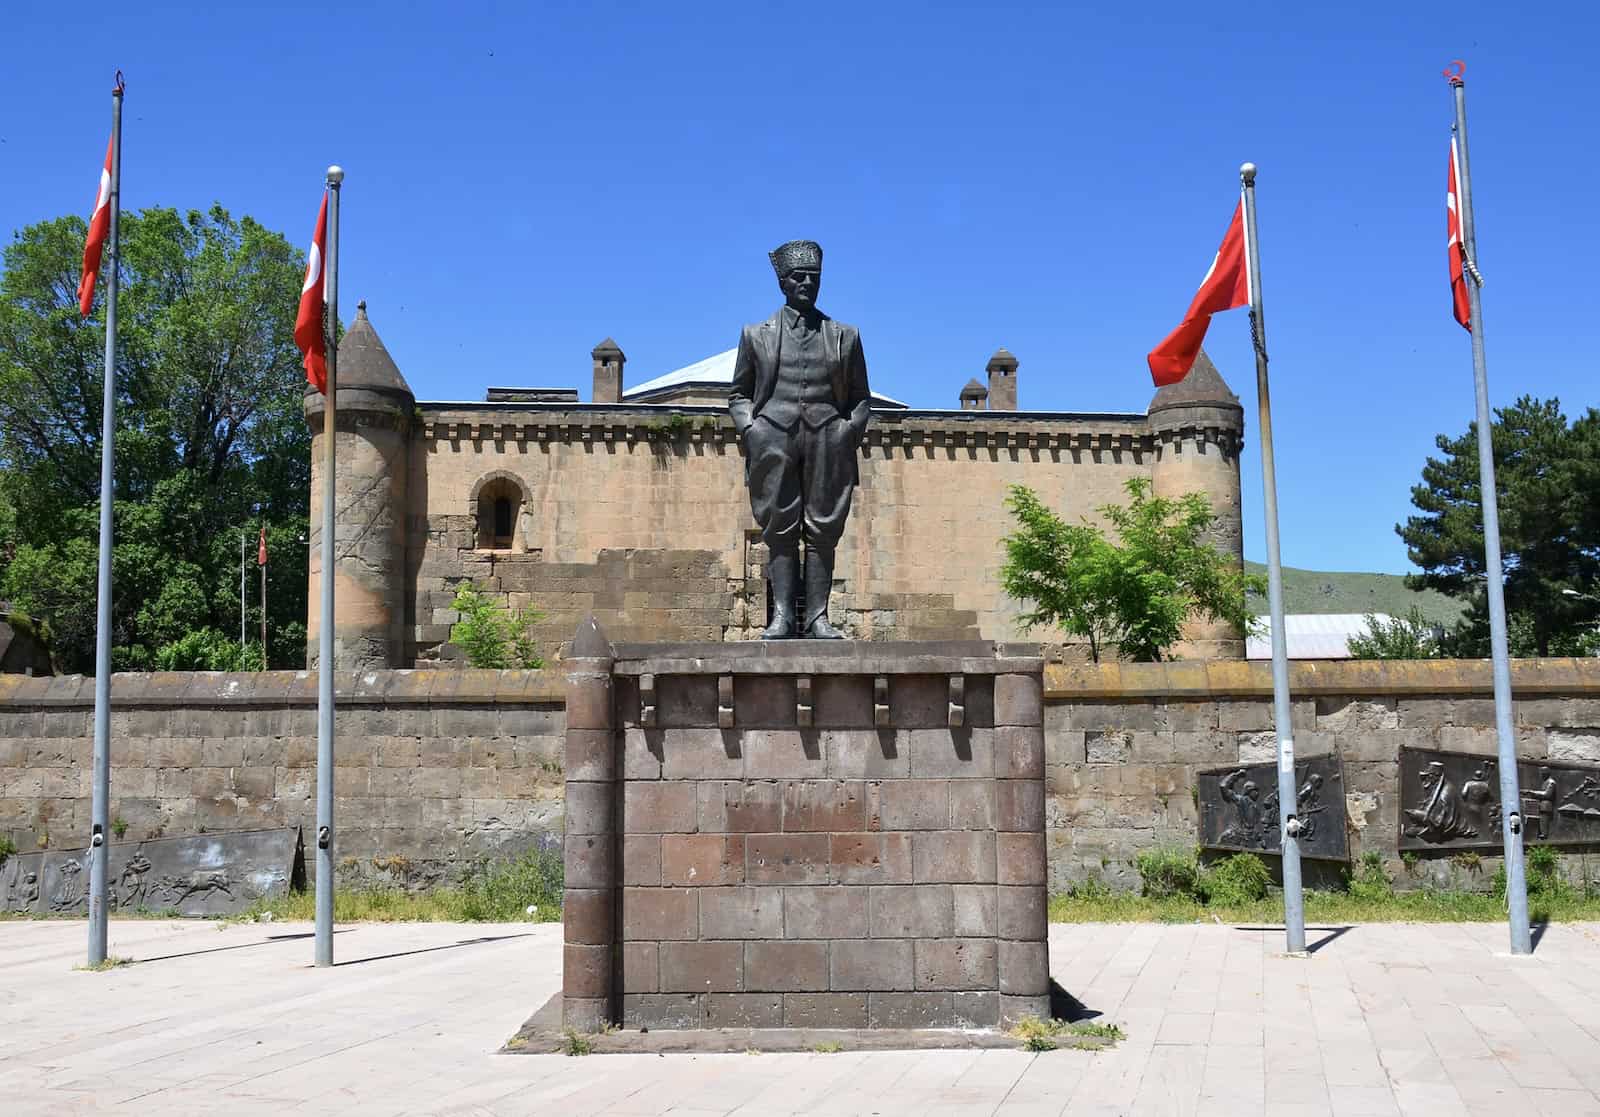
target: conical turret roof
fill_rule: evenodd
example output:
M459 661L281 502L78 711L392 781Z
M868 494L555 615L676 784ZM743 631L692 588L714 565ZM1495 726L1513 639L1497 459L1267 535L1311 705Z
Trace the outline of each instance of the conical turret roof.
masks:
M972 398L981 399L986 398L989 392L988 388L973 377L968 381L959 394L962 399Z
M338 346L337 382L339 389L356 388L397 393L412 397L412 391L367 317L365 300L357 303L357 314Z
M1162 387L1154 395L1147 410L1152 413L1172 407L1202 405L1241 407L1238 398L1229 388L1208 355L1201 349L1187 377L1177 383Z

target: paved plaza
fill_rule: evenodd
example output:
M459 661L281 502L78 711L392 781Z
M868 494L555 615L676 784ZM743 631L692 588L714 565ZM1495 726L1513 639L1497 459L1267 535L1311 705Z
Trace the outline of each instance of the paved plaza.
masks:
M223 1113L681 1115L846 1114L989 1114L1034 1117L1062 1114L1600 1114L1600 924L1565 924L1544 929L1532 959L1508 958L1501 925L1376 925L1312 929L1310 959L1284 958L1282 930L1211 925L1058 925L1051 927L1052 973L1090 1010L1127 1031L1117 1048L1099 1052L941 1051L894 1053L561 1056L496 1053L503 1043L560 985L561 933L558 925L365 924L339 928L335 969L315 971L308 925L113 921L111 952L135 963L103 974L74 971L85 951L82 922L0 922L0 1111L12 1116L120 1111L167 1115Z

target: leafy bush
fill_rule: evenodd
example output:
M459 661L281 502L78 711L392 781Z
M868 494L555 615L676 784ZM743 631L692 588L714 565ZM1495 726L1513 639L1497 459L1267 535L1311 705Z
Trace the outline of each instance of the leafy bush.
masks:
M564 866L560 846L534 848L511 860L480 863L462 884L460 891L460 918L466 921L491 921L529 918L527 912L530 907L535 909L534 919L551 920L558 918L561 911L564 882Z
M1349 884L1349 893L1359 900L1378 901L1394 898L1393 885L1385 870L1382 856L1375 851L1368 851L1362 855Z
M1141 879L1141 891L1144 896L1157 899L1178 897L1196 900L1202 900L1200 889L1202 871L1193 851L1166 847L1140 851L1136 858L1135 864Z
M1201 883L1207 903L1224 906L1237 906L1266 899L1272 875L1260 857L1251 853L1237 853L1217 863L1206 872Z
M10 857L16 853L16 846L12 839L6 835L0 835L0 866L3 866Z
M1350 637L1347 648L1351 656L1358 659L1415 659L1436 658L1443 654L1433 627L1418 607L1413 606L1406 616L1393 618L1388 623L1369 613L1364 617L1367 633Z
M215 630L207 628L192 631L158 648L155 654L155 668L162 671L260 671L265 669L264 658L259 644L248 644L243 647Z
M1067 891L1068 895L1075 899L1086 900L1106 900L1114 895L1113 891L1097 874L1071 885Z
M470 667L492 669L523 668L534 669L544 666L532 638L531 627L543 615L532 608L514 614L494 602L468 582L458 587L451 607L462 614L462 620L453 626L450 640L464 650Z
M1525 880L1529 899L1559 899L1567 897L1572 890L1561 871L1560 859L1555 849L1549 846L1539 845L1524 848ZM1504 898L1506 894L1506 873L1503 862L1493 875L1493 890L1498 897Z
M1251 622L1246 594L1265 592L1265 579L1238 571L1207 539L1217 517L1204 493L1192 492L1175 499L1153 494L1148 479L1133 479L1124 484L1129 503L1104 505L1098 511L1117 539L1114 543L1097 524L1068 524L1025 486L1013 485L1005 502L1019 529L1003 540L1006 555L999 574L1003 589L1025 607L1017 620L1024 629L1046 624L1088 639L1091 658L1098 660L1102 651L1114 646L1119 655L1135 661L1161 661L1180 637L1183 623L1191 616L1226 622L1243 632Z

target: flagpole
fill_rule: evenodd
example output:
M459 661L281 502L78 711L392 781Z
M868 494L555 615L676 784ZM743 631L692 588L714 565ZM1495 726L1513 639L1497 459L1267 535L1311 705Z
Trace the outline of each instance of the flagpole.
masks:
M335 485L337 317L337 269L340 189L345 172L336 164L326 171L326 186L330 193L325 266L325 321L326 379L323 416L323 482L322 507L321 606L319 628L316 881L315 888L315 964L320 967L333 966L334 856L334 676Z
M1445 71L1453 91L1456 133L1459 156L1458 207L1470 319L1485 554L1500 791L1501 815L1511 954L1532 954L1524 864L1520 787L1512 720L1512 700L1492 435L1492 421L1488 395L1480 288L1482 280L1476 265L1476 248L1467 135L1464 82L1460 72Z
M267 564L263 562L260 566L261 596L261 639L263 670L268 669L267 654Z
M106 962L108 943L108 889L109 771L110 765L109 732L112 616L112 573L116 339L119 268L121 130L124 84L119 70L113 92L112 151L108 205L110 259L107 279L98 565L94 730L92 764L88 962L92 966Z
M247 532L241 530L240 606L241 604L240 640L241 666L246 642L247 622Z
M1264 506L1268 556L1269 608L1271 621L1274 718L1277 739L1278 795L1281 842L1281 854L1287 950L1291 955L1306 953L1302 877L1298 841L1297 794L1291 716L1273 444L1255 201L1256 165L1246 162L1240 170L1246 231L1252 337L1256 363Z

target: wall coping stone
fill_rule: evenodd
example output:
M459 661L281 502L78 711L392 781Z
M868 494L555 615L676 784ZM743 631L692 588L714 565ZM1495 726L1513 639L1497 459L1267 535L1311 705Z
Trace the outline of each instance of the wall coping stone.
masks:
M335 671L335 701L339 708L414 705L480 705L498 703L539 704L565 701L560 671L546 668L535 670L417 670ZM316 672L271 671L263 672L187 672L113 673L110 700L113 708L219 706L260 707L314 707L319 699ZM78 675L31 677L0 674L0 707L94 707L94 677Z
M1273 694L1270 661L1197 660L1156 663L1126 663L1048 664L1043 674L1046 700L1121 699L1151 697L1181 698L1264 697ZM1492 694L1492 668L1489 660L1304 660L1290 662L1290 697L1484 694ZM1530 658L1511 661L1513 695L1520 697L1537 694L1570 695L1600 693L1600 658Z
M715 656L695 655L714 644L618 644L617 674L727 673L744 674L984 674L1038 671L1037 645L977 642L751 642L718 646ZM1269 697L1272 692L1270 661L1197 660L1154 663L1043 664L1044 696L1047 701L1163 698ZM335 696L341 708L407 705L479 705L499 702L543 704L564 702L562 675L558 665L536 670L390 670L335 673ZM110 696L114 707L180 707L196 705L264 707L317 705L317 676L313 671L115 673ZM1290 687L1293 698L1339 695L1383 696L1492 694L1491 664L1486 660L1345 661L1291 661ZM1512 684L1514 696L1600 694L1600 658L1513 659ZM0 707L91 708L95 702L92 676L0 676Z

